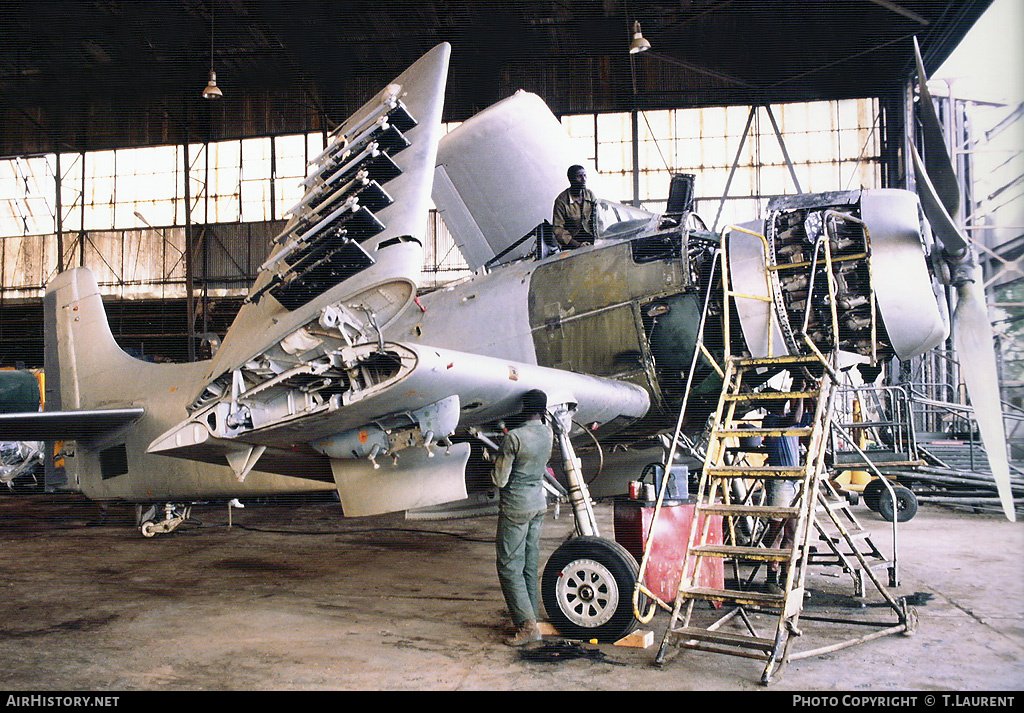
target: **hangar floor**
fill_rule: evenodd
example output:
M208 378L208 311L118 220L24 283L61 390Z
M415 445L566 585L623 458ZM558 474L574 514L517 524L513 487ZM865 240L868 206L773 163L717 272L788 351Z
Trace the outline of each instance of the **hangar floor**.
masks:
M232 528L223 505L194 508L193 516L202 522L148 541L133 528L133 507L111 507L101 522L98 507L73 496L0 497L0 688L12 691L256 690L361 689L420 690L619 690L690 689L737 691L759 689L760 662L683 650L658 669L652 665L669 614L660 612L651 623L656 644L645 650L602 644L584 658L532 663L500 643L503 606L493 567L493 519L410 523L397 516L343 520L331 504L265 505L254 503L234 512ZM900 595L915 595L920 623L915 636L888 636L851 649L791 663L772 690L915 691L1022 690L1024 676L1024 524L926 507L900 530ZM825 577L814 570L807 581L811 592L805 612L882 612L857 604L848 578ZM543 544L545 558L571 530L571 517L548 517ZM856 510L881 544L889 539L880 519L860 505ZM806 639L836 634L828 624L801 621ZM612 533L610 506L597 508L606 533ZM841 638L862 635L845 628Z

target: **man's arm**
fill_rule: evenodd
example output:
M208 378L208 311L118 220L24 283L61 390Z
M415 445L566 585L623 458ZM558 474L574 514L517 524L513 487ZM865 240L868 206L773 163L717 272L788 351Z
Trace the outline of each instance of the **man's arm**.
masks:
M588 198L591 203L591 219L590 232L594 237L595 239L599 237L600 232L600 224L598 206L596 195L588 189Z
M799 425L803 419L804 407L804 398L797 398L795 406L792 416L792 424Z
M499 488L505 487L507 485L516 456L518 452L519 446L518 438L512 434L508 434L502 444L501 449L495 463L491 476L493 484Z
M805 399L802 397L796 399L792 413L792 425L801 425L804 414L804 403ZM798 391L803 391L807 388L806 381L802 379L798 381L794 380L794 385Z
M554 235L559 244L563 248L578 248L584 244L575 238L566 226L569 221L568 216L568 206L571 199L567 191L562 193L556 198L553 209L553 215L552 222Z

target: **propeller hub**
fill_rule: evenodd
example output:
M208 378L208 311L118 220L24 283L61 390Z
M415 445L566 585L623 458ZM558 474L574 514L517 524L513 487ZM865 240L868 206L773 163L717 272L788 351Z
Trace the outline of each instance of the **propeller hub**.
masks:
M971 283L975 281L975 272L977 265L976 255L972 249L967 248L953 255L943 248L942 255L949 267L950 273L950 284L955 287L960 287L967 283Z

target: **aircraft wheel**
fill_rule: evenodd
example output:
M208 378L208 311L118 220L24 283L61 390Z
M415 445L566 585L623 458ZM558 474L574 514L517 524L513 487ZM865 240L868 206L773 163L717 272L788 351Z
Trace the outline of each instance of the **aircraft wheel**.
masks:
M156 534L155 523L151 520L142 523L140 527L140 531L143 536L147 538L153 538Z
M600 641L616 641L633 630L637 623L633 613L632 595L639 572L639 568L633 556L618 543L597 537L581 536L563 544L551 555L544 569L541 584L542 598L549 620L563 635L573 638L596 639Z
M906 522L913 518L919 508L916 496L908 487L898 485L893 487L893 493L895 497L895 513L898 522ZM878 512L885 521L892 522L894 513L893 499L887 491L882 493L879 499Z

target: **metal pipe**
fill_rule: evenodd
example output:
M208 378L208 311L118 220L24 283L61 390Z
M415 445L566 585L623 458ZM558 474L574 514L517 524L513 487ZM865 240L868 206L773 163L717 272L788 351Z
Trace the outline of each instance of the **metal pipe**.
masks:
M61 173L60 150L55 152L56 159L55 176L55 204L56 226L57 256L57 264L58 272L63 272L63 225L62 214L63 210L62 203L62 178Z
M799 652L790 655L788 660L793 661L834 652L889 635L908 631L911 626L907 623L903 623L855 639L851 639L846 641L816 649Z
M785 161L795 185L797 193L803 193L791 159L789 155L788 151L781 132L769 104L764 105L778 141Z
M182 144L183 148L183 162L185 173L184 187L185 221L185 277L187 324L187 350L189 363L195 361L194 326L194 313L195 307L194 294L193 241L194 240L191 217L190 176L190 167L188 149L187 128L186 137ZM204 192L208 195L208 183ZM209 144L207 143L207 153L209 153ZM210 217L206 215L207 222Z
M730 170L713 226L711 232L714 233L721 215L731 184L735 172L753 119L756 113L757 105L751 107L745 127L742 133L734 161Z

